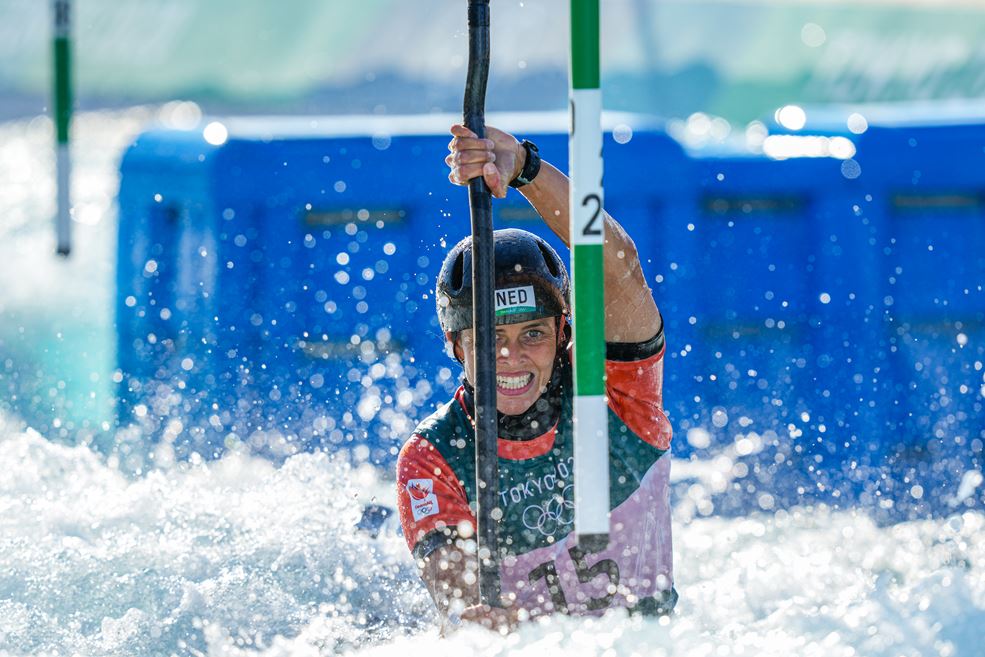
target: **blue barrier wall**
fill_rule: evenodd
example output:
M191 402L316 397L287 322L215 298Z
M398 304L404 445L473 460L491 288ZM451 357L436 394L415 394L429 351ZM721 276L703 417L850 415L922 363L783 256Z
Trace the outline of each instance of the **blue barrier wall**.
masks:
M634 127L633 138L605 136L606 207L633 235L668 328L664 399L676 429L675 452L680 456L712 454L729 445L734 458L750 460L744 486L769 487L776 495L838 497L909 508L954 501L964 473L982 468L985 294L985 125L873 126L863 135L850 135L858 154L848 161L827 157L778 160L745 154L690 157L659 128L624 116ZM227 140L212 146L197 132L154 131L143 134L125 155L122 167L118 313L122 420L137 421L184 453L193 450L210 456L239 443L276 455L321 447L351 449L356 456L387 465L413 426L458 385L459 367L443 353L432 294L435 274L447 249L468 231L467 193L449 184L443 160L448 138L442 119L376 119L286 123L273 121L229 122ZM537 141L545 158L565 169L568 145L562 121L514 117L504 126ZM519 193L513 193L495 206L498 225L544 230Z

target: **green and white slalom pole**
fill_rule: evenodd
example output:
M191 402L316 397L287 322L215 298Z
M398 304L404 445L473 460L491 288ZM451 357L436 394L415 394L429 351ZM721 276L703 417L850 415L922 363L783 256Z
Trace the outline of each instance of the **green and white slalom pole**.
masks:
M71 164L69 148L69 131L72 113L70 22L71 7L70 0L53 0L53 17L54 21L53 44L53 61L54 65L53 86L53 116L57 141L56 152L56 177L57 199L56 233L57 253L63 256L68 256L71 250L70 187L70 174Z
M605 352L603 256L604 236L602 143L599 38L599 0L571 0L571 32L570 89L571 132L569 137L570 185L570 224L574 366L574 491L575 528L579 546L589 551L599 551L607 547L609 530L609 477L608 414L605 396Z

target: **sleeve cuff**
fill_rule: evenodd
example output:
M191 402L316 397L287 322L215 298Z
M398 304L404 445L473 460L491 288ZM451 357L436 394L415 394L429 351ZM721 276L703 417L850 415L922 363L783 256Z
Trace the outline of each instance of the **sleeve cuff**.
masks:
M421 560L426 558L436 550L441 547L453 544L458 538L458 534L456 530L449 528L447 529L435 529L429 532L416 543L412 551L412 554L415 560Z
M665 343L663 326L652 339L639 343L606 342L606 359L610 361L628 362L641 361L656 355L663 350Z

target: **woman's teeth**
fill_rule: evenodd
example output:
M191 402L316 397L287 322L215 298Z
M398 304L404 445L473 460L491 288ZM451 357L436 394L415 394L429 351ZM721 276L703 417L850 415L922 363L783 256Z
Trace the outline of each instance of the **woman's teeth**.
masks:
M528 384L533 377L533 374L529 373L518 376L497 376L497 386L504 389L513 390L522 388Z

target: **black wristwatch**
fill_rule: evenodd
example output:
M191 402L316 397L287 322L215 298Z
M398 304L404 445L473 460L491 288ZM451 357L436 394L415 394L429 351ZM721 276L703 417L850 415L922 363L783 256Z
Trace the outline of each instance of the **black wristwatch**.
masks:
M526 159L522 171L508 184L512 187L519 188L531 183L539 173L541 162L537 146L533 143L527 140L523 140L520 145L526 150Z

